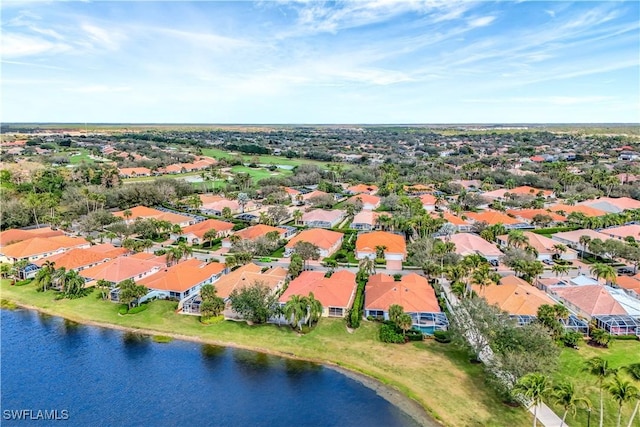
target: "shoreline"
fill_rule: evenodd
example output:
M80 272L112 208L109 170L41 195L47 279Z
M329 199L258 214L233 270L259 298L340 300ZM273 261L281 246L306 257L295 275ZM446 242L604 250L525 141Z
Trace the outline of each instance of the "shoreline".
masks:
M342 366L329 360L300 357L291 353L265 348L249 346L231 342L208 339L193 335L187 335L145 328L136 328L84 319L79 320L70 316L64 315L48 309L9 300L20 309L27 309L48 315L62 318L76 323L94 327L109 329L151 336L166 336L178 340L238 349L263 353L279 357L315 363L337 372L353 380L374 391L381 397L420 425L427 427L439 427L444 425L435 419L422 405L396 388L362 372Z

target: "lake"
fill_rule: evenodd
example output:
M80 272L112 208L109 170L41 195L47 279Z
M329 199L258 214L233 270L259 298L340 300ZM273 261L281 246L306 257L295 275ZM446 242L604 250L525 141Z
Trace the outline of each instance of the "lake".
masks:
M114 330L82 325L28 310L0 310L2 355L1 380L2 425L123 426L416 426L415 422L372 390L334 370L312 363L277 357L257 352L179 341L163 344L155 343L150 337ZM59 421L7 421L19 415L33 419L40 417L59 417Z

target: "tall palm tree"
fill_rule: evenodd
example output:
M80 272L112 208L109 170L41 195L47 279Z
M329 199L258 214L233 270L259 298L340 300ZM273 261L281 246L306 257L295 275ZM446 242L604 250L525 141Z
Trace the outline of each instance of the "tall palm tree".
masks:
M508 235L508 246L513 247L526 247L529 241L528 237L520 230L511 230Z
M567 274L569 270L569 266L565 265L558 264L554 264L551 269L551 270L556 276L561 278L564 274Z
M590 269L590 273L598 279L605 279L607 283L611 282L612 283L616 283L617 274L615 270L612 266L606 264L598 263L594 263Z
M603 419L604 415L603 400L604 383L605 379L615 374L618 371L609 365L608 361L599 357L594 357L586 361L583 370L596 377L597 379L600 391L600 408L599 427L603 427Z
M537 373L530 373L521 378L514 387L514 392L518 394L518 393L529 399L534 407L534 413L533 426L536 427L537 423L537 410L544 398L548 396L552 390L549 378L547 376Z
M71 270L66 273L62 291L66 297L71 298L76 298L82 296L84 292L85 279L81 276L75 270Z
M582 248L581 255L582 253L582 257L584 260L584 257L586 249L591 241L591 240L590 236L586 235L582 235L579 239L579 244L580 244Z
M618 404L617 427L620 427L621 423L621 418L622 406L633 399L637 399L640 398L640 390L629 381L623 380L617 374L607 388L612 397Z
M303 215L302 211L298 209L296 209L293 213L293 218L296 225L298 225Z
M564 411L560 427L564 426L567 414L571 411L573 416L575 415L578 404L583 403L587 408L591 407L590 401L586 398L577 396L573 384L566 382L554 386L553 391L553 396L556 403L564 408Z
M490 269L487 264L483 264L477 269L473 272L471 276L471 280L472 284L479 286L482 294L484 294L486 287L487 287L495 283L492 276Z
M633 363L622 368L631 376L631 378L635 381L640 384L640 363ZM635 407L628 424L627 427L631 427L640 407L640 394L636 398L636 403Z
M50 287L53 282L55 271L55 262L47 260L43 265L37 273L34 279L34 283L38 291L46 291Z
M408 314L406 313L402 313L398 318L396 323L399 328L403 330L403 333L406 337L406 332L412 327L413 321L412 317Z
M289 321L293 328L299 327L302 331L302 321L305 317L307 313L307 303L306 298L299 295L292 295L289 299L285 304L284 309L284 314L285 318Z
M363 257L359 262L359 269L364 271L368 274L375 274L376 270L375 269L375 260L369 257Z
M323 310L322 304L319 300L315 299L314 295L311 291L306 299L308 306L308 324L311 328L312 323L316 323L319 319L322 314Z

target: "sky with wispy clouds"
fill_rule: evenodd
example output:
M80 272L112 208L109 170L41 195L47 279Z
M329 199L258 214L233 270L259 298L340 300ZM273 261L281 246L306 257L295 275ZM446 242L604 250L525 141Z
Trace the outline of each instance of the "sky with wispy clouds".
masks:
M38 2L1 2L1 90L2 122L226 123L513 123L640 122L640 1L566 2L517 1L473 2L449 0L423 1L382 0L337 2L303 1L170 2L166 1Z

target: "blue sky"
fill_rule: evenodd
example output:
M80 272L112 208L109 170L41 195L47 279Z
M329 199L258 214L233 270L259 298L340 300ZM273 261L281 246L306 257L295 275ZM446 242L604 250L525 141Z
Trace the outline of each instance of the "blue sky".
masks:
M449 0L423 2L381 0L366 2L299 2L277 1L247 2L7 2L1 2L2 118L4 122L249 123L443 123L640 122L640 2L571 2L508 1L472 3Z

